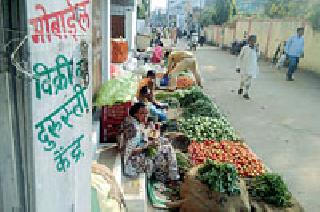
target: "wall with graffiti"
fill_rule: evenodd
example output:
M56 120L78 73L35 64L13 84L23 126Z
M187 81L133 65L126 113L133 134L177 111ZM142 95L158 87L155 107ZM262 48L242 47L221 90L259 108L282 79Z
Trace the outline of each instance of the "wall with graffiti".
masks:
M91 155L91 66L92 51L91 42L91 0L62 0L58 1L46 0L28 0L28 25L30 58L33 75L32 105L33 109L33 137L35 169L36 199L37 211L90 211L90 177Z

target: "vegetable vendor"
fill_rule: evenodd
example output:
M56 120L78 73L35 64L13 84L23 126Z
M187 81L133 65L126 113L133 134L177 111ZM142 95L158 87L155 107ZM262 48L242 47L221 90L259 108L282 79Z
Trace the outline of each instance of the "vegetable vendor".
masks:
M202 87L202 83L196 58L185 58L179 62L174 69L173 68L169 74L170 83L170 86L175 86L176 84L177 79L177 75L179 72L187 70L192 72L193 75L197 84L197 85Z
M159 103L154 100L153 94L148 86L145 86L141 88L139 92L138 101L147 104L150 115L157 118L159 122L165 121L167 120L167 116L165 112L163 112L164 107Z
M154 174L157 180L165 181L171 181L178 180L179 177L175 151L170 144L163 144L154 139L150 139L145 135L144 131L147 120L147 114L148 114L146 106L144 103L135 103L131 108L129 112L130 116L124 121L122 128L123 136L125 143L122 148L124 155L124 174L130 177L137 177L141 173L147 173L148 177L150 177ZM153 149L153 154L146 154L151 151L149 150Z
M156 76L155 71L151 70L150 69L147 73L147 77L142 79L139 84L138 90L137 93L137 98L139 98L141 88L145 86L149 86L148 87L153 95L153 91L155 86L155 80Z

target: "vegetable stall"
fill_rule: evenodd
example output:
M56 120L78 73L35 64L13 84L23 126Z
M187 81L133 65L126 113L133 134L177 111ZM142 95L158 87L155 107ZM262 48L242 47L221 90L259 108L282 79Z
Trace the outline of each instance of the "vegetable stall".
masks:
M276 211L303 211L300 205L292 196L282 178L267 168L263 162L250 148L240 136L215 103L200 87L193 86L182 90L176 90L172 92L164 91L157 92L156 99L162 102L175 102L173 109L182 111L181 115L174 120L169 120L170 129L176 129L176 133L184 136L187 148L180 151L184 153L177 153L177 158L182 174L180 190L180 201L165 203L169 207L178 207L182 211ZM172 138L171 143L177 142L177 139Z

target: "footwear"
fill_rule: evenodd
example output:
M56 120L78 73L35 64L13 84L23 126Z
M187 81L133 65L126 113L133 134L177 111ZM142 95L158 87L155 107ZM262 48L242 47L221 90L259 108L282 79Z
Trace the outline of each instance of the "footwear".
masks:
M239 95L242 95L243 93L243 89L239 89L238 92Z
M287 75L287 79L285 80L290 81L294 81L294 79L292 75L291 76Z
M244 99L249 100L250 98L248 94L244 94L243 97Z

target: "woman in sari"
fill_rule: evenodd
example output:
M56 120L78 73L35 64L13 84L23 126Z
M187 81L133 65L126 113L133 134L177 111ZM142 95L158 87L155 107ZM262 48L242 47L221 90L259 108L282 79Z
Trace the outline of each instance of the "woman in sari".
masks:
M145 137L144 131L148 112L146 107L144 103L135 103L130 110L130 116L125 121L123 125L123 137L126 143L123 148L124 150L124 174L130 177L137 177L141 173L147 173L148 177L150 177L154 174L157 180L160 180L165 182L168 181L176 180L179 178L176 158L174 148L169 144L163 144L158 142L154 140L149 140L147 135ZM151 148L155 148L155 155L153 156L146 154Z

